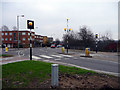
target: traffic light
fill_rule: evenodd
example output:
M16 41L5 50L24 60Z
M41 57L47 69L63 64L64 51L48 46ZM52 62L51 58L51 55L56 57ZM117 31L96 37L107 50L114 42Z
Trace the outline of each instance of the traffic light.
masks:
M27 28L30 29L34 29L34 21L30 20L27 20Z
M66 31L66 28L63 29Z
M71 28L69 28L69 31L71 31Z
M96 38L98 38L98 34L96 34Z

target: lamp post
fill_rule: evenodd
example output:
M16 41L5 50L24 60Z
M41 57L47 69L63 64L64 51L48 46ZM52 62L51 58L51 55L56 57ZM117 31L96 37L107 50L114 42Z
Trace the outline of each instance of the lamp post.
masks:
M68 29L68 22L69 18L67 18L67 30L65 27L64 29L67 33L67 55L68 53L68 34L70 30L71 32L71 28Z
M18 34L18 50L19 48L19 17L24 17L24 15L17 15L17 28L18 32L17 30Z

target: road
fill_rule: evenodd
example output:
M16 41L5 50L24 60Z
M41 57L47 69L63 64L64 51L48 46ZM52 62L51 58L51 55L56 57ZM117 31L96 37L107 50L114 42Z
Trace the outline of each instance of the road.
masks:
M118 60L113 61L107 60L103 60L94 58L90 58L80 57L80 53L76 52L70 52L70 55L61 54L61 49L55 48L33 48L33 57L31 57L35 60L50 61L55 61L59 62L66 63L79 66L83 68L85 68L93 70L97 70L105 72L116 73L118 73L118 62L115 62ZM8 54L18 55L20 56L29 58L29 51L31 50L27 49L21 49L19 50L15 49L17 50L9 50ZM119 58L116 56L113 57L117 57L115 59ZM107 57L109 57L108 55Z

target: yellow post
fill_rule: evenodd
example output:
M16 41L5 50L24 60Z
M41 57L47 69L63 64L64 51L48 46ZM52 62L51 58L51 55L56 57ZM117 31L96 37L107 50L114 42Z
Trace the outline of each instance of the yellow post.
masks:
M62 53L64 53L64 47L60 48L62 49Z
M88 48L85 48L85 56L88 56Z
M85 56L90 56L90 48L86 48L85 51Z
M5 48L5 52L8 52L8 48L6 46Z

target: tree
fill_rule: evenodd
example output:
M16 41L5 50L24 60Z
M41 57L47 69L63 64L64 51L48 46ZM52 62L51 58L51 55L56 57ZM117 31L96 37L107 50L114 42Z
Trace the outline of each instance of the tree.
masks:
M16 31L17 29L17 27L15 26L13 26L13 31Z
M1 31L9 31L9 28L5 25L3 25L1 29L3 30Z
M56 40L55 39L56 45L60 44L60 40L58 38Z
M78 32L79 36L79 40L80 40L82 45L84 48L93 46L95 41L94 35L86 26L82 26L84 27L80 28L80 31Z
M100 37L102 41L112 40L112 36L110 32L106 31L106 33Z

